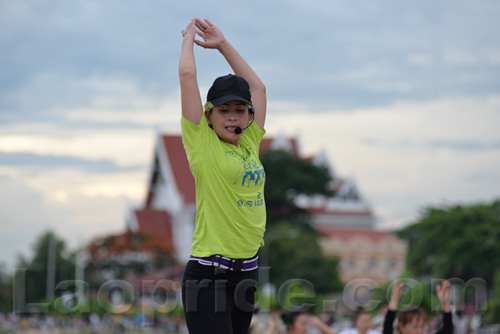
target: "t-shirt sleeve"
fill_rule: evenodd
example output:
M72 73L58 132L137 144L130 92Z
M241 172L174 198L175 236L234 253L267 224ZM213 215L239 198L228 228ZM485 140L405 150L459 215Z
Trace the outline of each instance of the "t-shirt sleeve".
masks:
M189 161L193 153L197 151L200 147L199 142L200 144L200 137L202 130L203 121L204 117L203 117L198 125L193 123L188 120L183 116L181 116L182 141Z
M243 137L247 140L249 144L257 153L259 150L260 143L262 139L266 132L265 130L260 128L255 122L251 122L253 123L246 129L244 135L243 133Z

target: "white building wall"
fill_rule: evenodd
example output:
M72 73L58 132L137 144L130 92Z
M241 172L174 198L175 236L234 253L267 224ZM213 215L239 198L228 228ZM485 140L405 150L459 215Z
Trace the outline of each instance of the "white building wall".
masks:
M162 183L156 185L154 199L152 205L155 209L160 209L165 210L173 216L177 215L182 210L183 204L183 198L179 192L167 153L167 149L164 145L163 139L161 135L159 135L157 140L156 155L159 161L160 171Z
M158 158L159 162L161 178L162 182L156 185L155 191L155 195L151 204L155 209L164 210L168 212L172 218L172 235L176 252L177 259L182 263L187 261L189 257L191 249L192 238L194 231L196 209L195 205L184 205L184 200L178 189L168 156L161 133L157 140L156 154Z
M333 215L325 214L323 215L320 214L312 216L312 221L315 226L332 226L350 228L366 228L371 229L374 225L374 219L372 216L354 215L345 215L337 214Z
M177 259L182 263L187 261L191 252L191 247L195 224L195 216L196 210L195 206L191 205L186 207L174 217L172 226L175 245L177 253Z

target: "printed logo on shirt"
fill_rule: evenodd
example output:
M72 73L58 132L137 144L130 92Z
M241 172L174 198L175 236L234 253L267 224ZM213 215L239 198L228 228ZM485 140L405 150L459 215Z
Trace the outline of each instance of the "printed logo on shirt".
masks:
M264 200L260 191L257 194L257 199L252 201L253 200L251 200L246 201L240 200L237 201L238 206L243 207L250 207L254 206L256 207L263 206L264 204Z
M251 149L247 149L248 153L247 155L238 155L233 151L229 149L226 149L226 154L236 159L241 168L240 169L235 176L233 183L235 185L250 187L255 186L260 186L264 183L265 179L265 172L262 165L258 159L256 159Z

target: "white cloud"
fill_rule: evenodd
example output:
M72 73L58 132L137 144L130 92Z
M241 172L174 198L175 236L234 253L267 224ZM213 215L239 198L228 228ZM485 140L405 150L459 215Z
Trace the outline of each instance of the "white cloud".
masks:
M428 66L433 65L435 61L433 56L429 54L417 53L413 53L415 54L409 54L407 58L408 59L408 63L411 64L420 66L424 67Z
M266 127L270 135L283 131L292 136L298 133L301 141L301 147L307 150L304 154L313 154L324 148L340 175L355 177L360 187L374 205L375 212L380 214L384 225L400 225L411 219L422 205L444 201L461 201L490 200L500 195L496 186L500 181L500 173L496 167L500 164L500 133L496 130L500 120L498 112L500 105L499 95L484 99L442 99L428 102L398 103L386 108L369 108L346 112L336 111L317 113L304 112L270 113ZM435 141L442 141L444 145L435 145ZM461 146L471 142L475 145Z
M500 65L500 49L493 49L493 48L491 49L486 51L486 57L491 64L496 65Z
M140 94L131 94L124 102L123 98L119 100L115 97L98 98L89 105L83 108L75 108L71 110L66 110L61 112L66 119L74 122L83 121L89 121L97 123L114 124L121 122L126 122L131 124L155 127L162 125L167 126L179 123L181 111L180 110L180 99L172 99L166 98L161 100L152 98L141 97Z
M16 253L22 253L29 256L31 245L40 234L50 229L69 243L71 248L84 246L91 238L107 234L118 233L124 230L127 211L131 208L140 206L143 200L147 183L146 172L117 173L104 175L87 173L69 169L41 170L35 167L25 168L4 168L0 168L0 213L2 233L0 239L2 261L8 261L8 265L13 266Z
M123 172L107 173L101 174L96 172L92 173L81 171L75 169L55 168L47 169L36 172L34 167L24 169L24 183L43 194L47 203L57 204L63 196L68 203L73 197L76 198L84 196L91 198L103 197L108 198L113 198L126 197L135 200L140 200L144 198L147 184L146 171Z
M367 64L363 67L349 70L339 73L339 76L347 80L359 81L361 80L372 79L380 75L382 70L380 64L371 63L373 64Z
M58 138L49 134L41 135L20 134L12 135L0 135L0 151L7 152L25 152L43 155L71 156L94 160L104 159L111 160L120 166L143 164L151 159L153 152L154 138L155 134L153 130L116 129L118 130L93 131L89 130L66 138Z
M476 65L479 63L479 59L477 57L473 52L462 49L445 49L442 54L442 58L445 64L450 65Z

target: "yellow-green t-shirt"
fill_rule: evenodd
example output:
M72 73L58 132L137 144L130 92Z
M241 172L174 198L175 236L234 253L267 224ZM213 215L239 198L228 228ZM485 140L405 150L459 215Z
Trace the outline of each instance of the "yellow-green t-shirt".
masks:
M191 254L200 258L217 254L232 258L248 258L254 256L263 242L266 219L264 195L265 172L258 156L260 142L265 132L253 122L244 132L240 138L238 147L220 140L216 133L208 126L206 118L202 117L199 125L194 124L182 117L181 122L183 143L196 186L196 203L197 207L195 227L191 249Z

